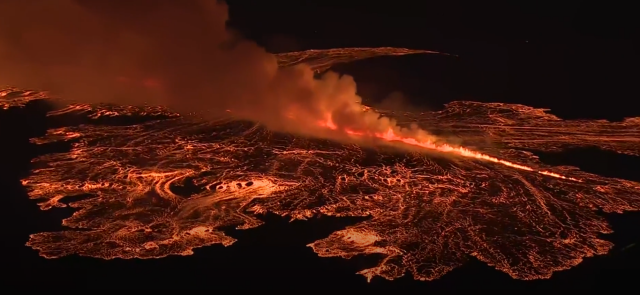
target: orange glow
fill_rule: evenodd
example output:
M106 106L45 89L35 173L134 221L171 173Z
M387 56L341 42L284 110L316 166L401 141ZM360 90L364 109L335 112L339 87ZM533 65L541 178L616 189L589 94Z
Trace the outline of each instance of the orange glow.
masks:
M385 133L368 133L360 131L354 131L347 129L343 129L342 131L349 135L361 137L362 136L369 135L390 142L400 142L409 145L423 148L429 150L445 153L449 153L465 157L474 158L480 160L488 161L521 170L532 171L548 176L576 181L580 181L579 179L568 177L566 177L556 173L544 171L536 171L532 168L527 166L518 164L473 151L463 147L456 147L446 144L439 144L429 141L420 141L414 138L404 137L397 135L390 127ZM336 130L339 128L332 122L332 117L329 113L326 120L318 122L318 125L332 130Z
M359 272L369 279L379 276L389 279L400 277L408 270L419 279L432 281L465 262L465 255L471 255L519 279L547 278L555 271L575 266L586 256L606 254L613 244L598 238L599 233L610 232L609 224L592 209L618 212L640 209L640 183L602 177L572 169L545 167L529 154L510 151L504 154L509 159L499 159L460 148L404 138L392 132L373 134L376 138L459 155L458 159L436 161L416 153L394 156L378 153L374 158L386 159L386 165L364 161L365 152L358 147L275 134L254 125L228 121L190 123L178 118L162 121L152 121L141 126L110 126L88 125L50 130L47 136L33 140L36 144L72 140L78 142L70 152L43 156L33 161L37 166L54 168L36 169L22 182L32 198L39 200L42 209L64 207L65 195L94 194L95 198L70 203L81 210L65 221L64 225L91 230L33 234L28 244L50 258L73 254L105 258L156 258L168 255L190 255L193 248L218 243L229 245L235 241L217 229L234 224L247 229L261 224L252 214L270 211L302 220L318 214L334 216L372 216L371 220L339 231L309 245L319 256L348 258L354 255L377 253L386 257L379 265ZM539 110L516 105L463 103L449 104L444 111L406 118L434 126L458 125L450 131L466 132L468 138L490 138L517 147L545 150L566 144L594 144L599 142L628 153L640 153L636 144L638 119L619 123L562 121L545 114L532 122L519 119L535 117ZM152 118L159 111L131 107L113 108L73 105L49 115L84 114L91 118L147 114ZM183 184L189 178L201 190L186 197L179 195L171 188ZM464 113L471 110L492 115L447 119L449 114ZM257 172L246 162L254 160L269 168ZM439 261L429 268L415 269L425 261ZM479 158L499 165L489 168L476 160ZM505 113L516 126L490 122L503 122ZM372 136L366 133L344 130L355 136ZM421 248L406 247L406 243L420 243ZM607 143L601 133L616 139ZM508 230L508 234L490 229L497 228ZM528 163L519 166L511 158ZM501 150L484 146L496 154Z
M70 151L44 155L32 160L34 169L21 181L29 195L43 210L69 206L79 210L62 222L67 230L32 234L27 244L44 257L55 258L74 254L107 259L157 258L173 255L192 255L194 248L215 244L231 245L236 241L221 230L232 225L244 230L262 225L256 214L268 212L303 220L317 215L338 216L371 216L368 220L340 230L308 245L321 257L343 257L376 254L382 257L378 264L358 272L367 278L380 277L392 280L409 273L418 280L434 280L465 263L469 255L517 279L541 279L578 264L586 257L606 254L614 245L600 236L612 228L596 210L619 213L640 210L640 183L591 174L573 167L545 165L533 154L522 150L557 152L568 146L590 146L640 157L640 118L630 118L620 122L578 120L564 121L542 110L521 105L462 101L448 104L442 111L399 114L360 105L358 109L394 118L400 127L414 123L420 127L444 130L465 141L463 147L424 136L411 136L399 129L369 128L345 123L337 113L312 117L290 105L280 113L292 123L309 121L318 131L389 144L401 148L393 155L378 146L368 147L276 132L257 124L227 119L200 121L158 106L91 105L60 102L63 107L47 114L50 118L77 116L87 120L98 120L102 123L49 129L45 136L30 139L36 145L58 142L71 142ZM308 61L312 69L324 69L336 63L393 50L338 50L289 53L277 56L282 66ZM0 108L21 107L29 101L47 98L46 93L8 89L0 90ZM134 116L143 124L110 126L103 124ZM455 157L433 157L414 148L401 150L410 146ZM69 196L91 195L71 202Z
M143 80L142 83L145 87L153 88L158 87L160 86L160 82L158 80L150 78L147 78Z
M338 128L334 123L332 119L332 117L330 114L328 115L326 120L322 120L318 122L318 125L332 130L337 130ZM295 119L295 116L291 116L294 117Z

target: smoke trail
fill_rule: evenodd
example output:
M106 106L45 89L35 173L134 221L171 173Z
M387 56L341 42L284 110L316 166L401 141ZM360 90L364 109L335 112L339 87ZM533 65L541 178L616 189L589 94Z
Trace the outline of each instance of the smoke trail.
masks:
M254 43L243 39L226 27L228 12L226 4L213 0L132 0L128 1L72 0L4 0L0 7L3 24L0 28L0 83L30 89L44 89L66 98L88 103L103 102L134 104L148 103L165 105L181 112L216 112L228 110L240 118L260 122L274 129L323 136L317 122L330 122L341 130L345 128L375 132L385 132L391 127L398 132L394 122L373 112L364 112L352 77L329 72L318 79L314 78L313 71L303 65L279 69L275 57Z

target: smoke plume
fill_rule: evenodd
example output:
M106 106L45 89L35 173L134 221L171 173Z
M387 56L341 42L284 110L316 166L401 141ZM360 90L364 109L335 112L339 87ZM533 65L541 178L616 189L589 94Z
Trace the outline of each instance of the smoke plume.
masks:
M260 122L273 129L316 135L322 131L317 122L329 120L339 131L343 128L383 132L396 125L392 120L380 117L376 112L364 112L352 77L329 72L315 79L313 71L304 65L278 69L276 58L254 43L243 39L227 27L228 11L226 4L213 0L134 0L124 1L90 0L2 0L0 6L0 83L22 88L47 90L61 97L87 103L107 102L112 103L165 105L179 112L193 112L210 113L229 111L239 118Z

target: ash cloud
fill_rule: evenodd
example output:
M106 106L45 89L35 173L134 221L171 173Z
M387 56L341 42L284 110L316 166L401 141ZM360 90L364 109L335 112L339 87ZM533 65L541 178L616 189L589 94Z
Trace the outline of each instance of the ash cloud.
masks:
M0 29L0 84L23 88L49 90L55 95L81 102L164 105L183 113L197 112L214 114L228 110L240 118L260 122L273 129L326 137L335 135L322 134L317 122L330 116L336 126L371 131L385 131L396 124L392 120L381 117L375 112L364 112L352 77L329 72L315 79L313 71L304 65L287 68L278 68L276 58L253 42L245 40L226 26L228 11L226 4L215 0L141 0L119 1L97 0L3 0L0 6L2 25ZM412 132L414 136L427 134L414 128L403 132Z

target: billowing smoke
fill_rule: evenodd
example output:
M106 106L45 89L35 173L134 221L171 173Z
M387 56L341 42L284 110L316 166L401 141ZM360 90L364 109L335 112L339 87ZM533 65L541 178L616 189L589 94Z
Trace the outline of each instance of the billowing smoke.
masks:
M373 112L363 112L360 97L356 95L356 85L351 77L330 72L317 79L309 68L303 65L289 68L278 68L275 57L251 41L244 40L226 27L228 12L226 4L213 0L135 0L123 1L89 0L2 0L0 7L0 85L9 85L22 88L47 90L65 98L88 103L105 102L112 103L164 105L180 112L214 113L228 111L240 118L260 122L273 129L317 135L325 129L319 127L318 122L329 120L334 127L355 130L384 131L395 125L392 121Z

